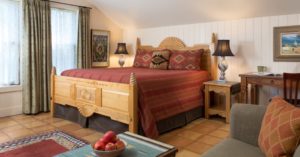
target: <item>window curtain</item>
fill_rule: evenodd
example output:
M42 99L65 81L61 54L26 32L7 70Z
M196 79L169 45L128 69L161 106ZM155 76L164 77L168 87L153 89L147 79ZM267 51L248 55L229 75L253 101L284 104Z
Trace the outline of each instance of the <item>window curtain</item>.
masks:
M50 86L51 60L51 27L50 10L50 6L49 1L35 0L23 0L23 18L24 24L23 43L22 74L23 96L23 112L26 114L35 114L41 112L45 112L49 111L50 97Z
M90 38L90 10L89 8L81 7L80 6L79 10L78 33L78 47L77 60L77 64L78 68L91 68L92 63L91 54L91 50L90 45L91 47Z
M20 38L19 29L19 20L20 22L19 13L19 2L16 1L2 0L0 2L0 57L0 86L15 85L20 84L19 74L20 68L20 43L19 36Z
M77 68L77 38L78 28L77 30L78 24L78 18L77 16L78 12L76 11L67 10L55 8L51 8L51 19L52 41L52 64L56 67L56 71L58 75L64 70Z

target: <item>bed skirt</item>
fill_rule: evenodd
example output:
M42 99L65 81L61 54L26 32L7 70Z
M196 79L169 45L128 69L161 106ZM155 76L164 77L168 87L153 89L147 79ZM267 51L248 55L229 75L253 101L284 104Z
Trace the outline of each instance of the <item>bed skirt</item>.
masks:
M128 131L128 125L123 123L112 120L108 117L97 114L92 115L92 116L87 118L82 116L76 108L70 106L64 105L66 106L60 105L55 105L55 110L54 117L65 119L79 124L81 126L85 128L89 128L94 129L101 132L105 132L109 130L113 130L117 133L122 133L126 131ZM194 120L204 116L204 107L198 107L183 113L181 113L166 119L157 122L157 128L159 132L159 134L162 134L178 128L182 127L186 125L190 122ZM139 124L139 134L143 135L143 131Z

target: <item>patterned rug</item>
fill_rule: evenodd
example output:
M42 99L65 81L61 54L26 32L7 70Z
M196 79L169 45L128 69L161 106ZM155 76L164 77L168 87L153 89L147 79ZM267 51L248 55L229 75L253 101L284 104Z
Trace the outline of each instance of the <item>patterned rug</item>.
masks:
M51 131L53 132L48 132L37 135L32 136L0 144L0 157L51 157L58 154L71 150L82 147L88 144L88 143L82 140L76 138L68 134L61 131Z

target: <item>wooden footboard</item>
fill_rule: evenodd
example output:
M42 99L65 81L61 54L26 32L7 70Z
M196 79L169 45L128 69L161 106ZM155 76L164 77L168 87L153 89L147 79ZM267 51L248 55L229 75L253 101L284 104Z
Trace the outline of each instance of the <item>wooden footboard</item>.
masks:
M67 105L71 106L76 107L83 116L88 117L92 116L95 113L110 117L112 119L129 125L129 131L137 134L137 126L138 122L137 111L137 85L135 75L133 72L131 75L129 84L108 82L70 77L61 76L57 76L55 68L53 68L51 75L51 114L54 115L54 105L58 104L61 105Z

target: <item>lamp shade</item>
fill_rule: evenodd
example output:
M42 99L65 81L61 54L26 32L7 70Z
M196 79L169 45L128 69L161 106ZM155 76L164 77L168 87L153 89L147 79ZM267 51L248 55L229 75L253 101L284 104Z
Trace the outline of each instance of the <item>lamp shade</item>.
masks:
M228 40L218 40L217 46L215 51L213 55L214 56L234 56L234 55L231 50L230 47L230 41Z
M118 46L115 52L115 54L128 54L126 47L126 43L118 43Z

